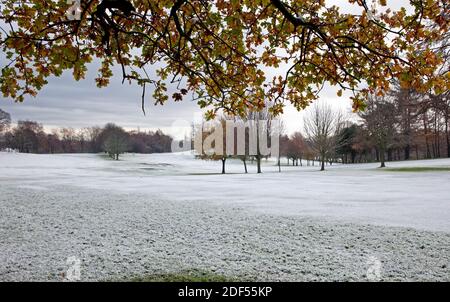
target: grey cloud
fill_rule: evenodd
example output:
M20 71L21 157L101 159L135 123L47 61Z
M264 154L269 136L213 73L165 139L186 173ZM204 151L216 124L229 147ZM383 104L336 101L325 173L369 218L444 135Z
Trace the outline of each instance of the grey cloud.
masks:
M141 88L136 85L122 84L119 76L113 77L109 86L101 89L97 88L94 80L97 69L95 65L91 65L89 75L86 79L78 82L74 81L70 72L66 72L59 78L54 77L49 80L49 84L42 89L36 98L27 97L24 103L14 103L11 99L0 98L0 107L10 113L14 121L29 119L43 123L47 127L70 127L79 128L96 125L102 125L108 122L114 122L124 127L131 128L153 129L170 127L175 120L183 120L192 121L194 112L198 111L197 105L191 101L187 100L177 103L169 102L163 106L154 106L150 89L147 93L146 102L146 117L141 111Z

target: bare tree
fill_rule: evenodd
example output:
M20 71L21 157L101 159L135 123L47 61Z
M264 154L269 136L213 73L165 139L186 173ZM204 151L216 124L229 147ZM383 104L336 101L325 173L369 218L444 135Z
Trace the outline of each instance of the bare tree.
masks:
M249 121L253 121L257 133L250 135L256 135L256 154L254 157L257 163L257 173L260 174L262 173L261 164L263 157L264 157L262 153L263 143L261 139L265 135L269 138L273 130L272 128L272 124L274 116L269 112L270 105L268 102L263 109L259 111L248 111L246 119ZM264 142L268 142L267 138Z
M325 162L334 155L337 147L339 134L343 120L343 116L341 112L333 110L331 106L324 103L320 102L314 104L309 110L304 119L305 132L310 143L313 149L317 152L320 157L321 165L321 171L325 171Z
M295 132L289 140L286 152L287 154L288 159L292 159L292 164L293 166L297 165L302 165L302 162L304 154L306 150L306 145L305 140L303 136L300 132Z
M277 163L279 172L281 173L281 158L282 154L281 149L281 142L283 137L286 130L285 124L281 121L278 123L276 123L275 127L278 129L274 130L278 133L278 138L280 145L280 149L278 153Z
M450 135L449 131L450 115L450 90L444 93L439 95L433 94L428 94L428 110L433 116L432 123L434 127L433 157L441 157L441 145L440 140L443 133L446 149L446 156L450 158Z
M4 135L3 132L6 132L9 128L11 121L11 119L10 114L0 109L0 149L3 148L3 144L6 140Z
M361 117L372 141L376 147L379 153L379 159L381 163L381 168L386 167L385 161L386 163L385 155L393 142L393 139L396 132L395 130L396 122L396 109L394 104L390 102L385 97L369 96L366 110L359 115Z
M443 97L443 108L442 110L444 114L445 120L445 134L447 149L447 157L449 157L450 159L450 126L449 128L450 120L450 91L448 91Z
M398 118L399 116L399 132L400 144L403 148L404 158L406 160L410 160L411 156L412 143L414 134L418 125L418 119L420 106L419 106L421 97L423 97L412 89L403 89L397 84L394 89L390 92L390 96L396 107Z
M64 154L65 153L71 153L78 152L75 147L77 142L76 133L75 129L71 128L62 128L60 129L59 130L59 134L61 141Z
M227 145L227 116L222 116L215 120L207 122L203 121L201 125L197 126L194 131L196 131L195 136L201 145L196 148L196 152L198 153L197 157L204 160L221 161L222 165L222 174L226 174L226 163L227 159L231 158L234 154L228 154Z
M12 148L17 149L22 153L39 153L39 143L40 139L39 138L43 136L43 126L37 122L31 121L18 121L17 127L12 131Z
M235 124L243 128L244 130L244 136L243 141L239 141L239 133L238 129L233 129L234 131L228 135L233 136L234 144L233 157L241 160L244 166L245 174L248 174L248 168L247 163L250 158L250 130L247 126L248 121L246 116L235 116L233 117L228 117L229 119L233 119ZM243 149L241 153L238 152L239 149L238 144L244 144ZM228 130L232 130L227 128L227 134Z
M354 164L355 162L357 153L356 146L357 139L360 139L357 137L358 131L358 125L354 124L350 124L341 130L339 136L339 146L336 151L337 151L337 156L339 156L343 164L348 164L349 162Z
M9 128L11 122L11 118L10 114L6 112L1 109L0 110L0 133L1 133Z

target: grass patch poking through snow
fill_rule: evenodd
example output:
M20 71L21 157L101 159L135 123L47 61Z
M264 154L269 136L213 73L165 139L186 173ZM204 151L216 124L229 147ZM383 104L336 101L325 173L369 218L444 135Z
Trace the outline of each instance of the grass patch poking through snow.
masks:
M136 282L193 282L191 283L198 282L237 282L241 281L240 279L227 277L217 274L198 271L191 272L185 272L170 274L161 274L142 276L138 277L134 277L125 281Z
M450 172L450 167L403 167L399 168L389 168L385 169L385 171L400 172L441 172Z

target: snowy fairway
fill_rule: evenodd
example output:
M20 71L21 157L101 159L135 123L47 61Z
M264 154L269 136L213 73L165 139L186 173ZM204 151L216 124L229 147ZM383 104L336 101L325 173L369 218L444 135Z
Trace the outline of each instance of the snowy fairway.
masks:
M367 280L367 270L374 267L379 270L379 278L383 280L450 280L450 172L399 172L378 170L376 164L331 167L326 173L318 172L316 167L285 167L280 175L271 162L266 163L263 175L241 174L243 167L239 162L230 162L228 166L229 175L218 175L220 163L196 161L189 154L127 155L119 162L110 161L99 155L33 155L0 153L0 280L62 280L67 258L73 256L82 261L82 280L105 280L136 275L175 272L195 269L253 280ZM450 167L450 159L414 162L390 163L390 167Z

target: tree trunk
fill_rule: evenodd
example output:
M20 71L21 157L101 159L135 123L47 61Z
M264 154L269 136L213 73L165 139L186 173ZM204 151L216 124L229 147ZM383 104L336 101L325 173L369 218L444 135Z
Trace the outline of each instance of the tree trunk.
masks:
M245 170L245 174L248 174L247 164L245 158L243 161Z
M408 144L409 145L405 146L404 153L405 160L410 160L410 154L411 146Z
M428 136L428 130L426 118L427 119L426 114L425 113L423 119L424 129L424 133L426 145L426 157L427 159L431 158L431 154L429 145Z
M385 160L385 151L384 149L380 149L380 161L381 163L380 168L384 168L386 167Z
M445 129L446 135L447 151L447 157L450 158L450 135L448 127L449 121L448 117L447 117L445 121ZM448 112L447 115L448 116Z
M387 151L388 155L388 161L393 161L392 155L393 155L392 149L388 149L388 153Z
M261 166L261 160L260 143L260 135L259 128L260 122L258 117L257 122L257 157L257 173L260 174L262 173Z
M262 173L261 164L261 158L259 155L257 158L257 173L260 174Z
M434 115L434 137L435 135L434 142L434 156L435 158L439 158L440 156L440 142L439 131L438 116L438 112L436 111Z
M222 159L222 174L226 174L225 166L226 164L226 159L224 159L226 158Z
M450 135L448 131L447 132L446 136L447 146L447 157L450 158Z
M321 156L321 171L325 171L325 163L326 159L325 156Z

